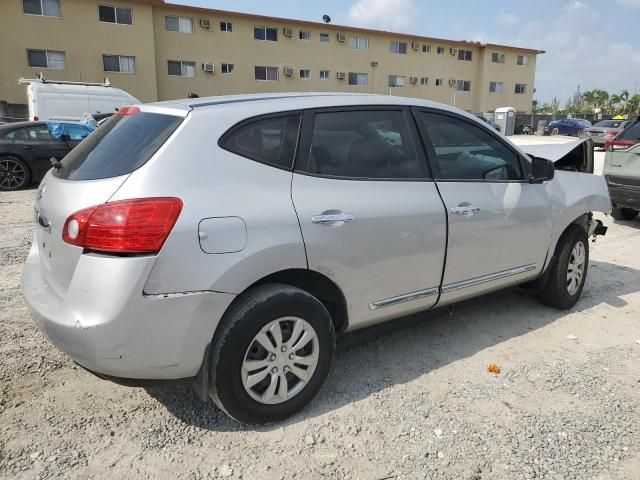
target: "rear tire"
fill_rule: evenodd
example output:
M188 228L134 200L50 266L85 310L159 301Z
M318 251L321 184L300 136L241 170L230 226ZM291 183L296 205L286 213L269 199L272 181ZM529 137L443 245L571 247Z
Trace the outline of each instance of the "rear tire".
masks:
M227 414L242 423L255 424L266 424L279 421L291 416L306 406L316 395L329 373L335 350L335 333L332 320L327 310L319 300L304 290L284 284L266 284L249 290L225 313L213 342L210 367L209 397Z
M620 220L631 220L635 219L638 215L639 211L634 209L626 208L613 208L611 212L611 216L615 219Z
M589 247L587 235L584 229L577 225L571 225L563 234L559 240L556 249L556 260L551 269L547 283L539 297L543 304L564 310L572 308L577 302L582 292L588 271Z
M18 158L9 156L0 157L0 191L11 191L20 189L29 186L31 182L31 173L26 163Z

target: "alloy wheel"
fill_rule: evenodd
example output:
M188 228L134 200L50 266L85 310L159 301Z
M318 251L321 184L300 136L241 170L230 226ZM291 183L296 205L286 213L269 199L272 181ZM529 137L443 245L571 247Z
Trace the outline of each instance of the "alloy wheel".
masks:
M2 159L0 162L0 188L7 190L17 189L23 186L27 178L27 173L22 164L12 159Z
M313 327L303 319L295 317L281 317L266 324L251 341L245 354L241 369L241 378L245 391L256 401L263 404L277 404L285 402L300 393L311 379L318 364L319 354L319 343L317 334Z
M574 246L569 261L567 271L567 292L573 297L578 291L582 282L584 271L586 256L586 247L582 241L578 241Z

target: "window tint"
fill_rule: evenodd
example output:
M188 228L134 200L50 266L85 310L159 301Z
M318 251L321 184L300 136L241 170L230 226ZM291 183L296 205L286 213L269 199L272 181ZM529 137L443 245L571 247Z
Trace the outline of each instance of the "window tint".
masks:
M420 178L425 176L415 149L404 114L400 111L348 111L344 112L319 113L315 115L312 137L312 144L308 161L308 172L317 174L344 177L361 178Z
M616 138L616 140L640 140L640 120L637 120L636 122L627 126Z
M140 112L132 115L114 115L91 135L71 151L62 162L63 168L54 171L54 175L60 178L72 180L88 180L114 177L130 173L145 164L165 142L183 120L181 117L151 113Z
M264 118L246 123L234 128L221 139L220 144L223 148L242 156L276 166L291 169L296 148L300 121L300 115L287 115L287 116Z
M20 129L15 131L15 140L30 141L56 141L49 131L46 125L40 125L42 126L29 127Z
M440 114L422 112L421 119L435 151L436 178L451 180L485 180L490 181L513 180L520 180L524 178L521 165L518 156L495 137L482 128L464 120Z

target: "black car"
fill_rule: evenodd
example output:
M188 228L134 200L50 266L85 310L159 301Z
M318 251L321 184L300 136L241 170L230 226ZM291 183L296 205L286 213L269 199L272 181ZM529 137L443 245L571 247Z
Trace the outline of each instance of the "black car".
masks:
M39 182L51 167L50 159L54 157L60 160L83 139L90 134L90 126L70 123L24 122L0 124L0 191L15 190L26 187L35 182ZM51 127L56 127L58 133L63 132L56 138L52 132Z

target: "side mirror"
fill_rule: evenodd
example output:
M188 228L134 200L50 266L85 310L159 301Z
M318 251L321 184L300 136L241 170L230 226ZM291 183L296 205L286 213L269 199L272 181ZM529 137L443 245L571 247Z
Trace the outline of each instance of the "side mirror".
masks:
M555 174L555 165L552 161L545 159L536 157L532 157L532 173L530 179L530 183L541 183L553 179Z

